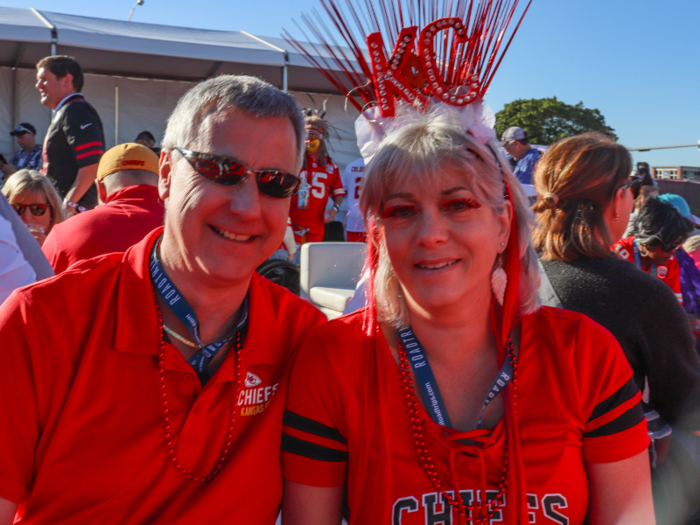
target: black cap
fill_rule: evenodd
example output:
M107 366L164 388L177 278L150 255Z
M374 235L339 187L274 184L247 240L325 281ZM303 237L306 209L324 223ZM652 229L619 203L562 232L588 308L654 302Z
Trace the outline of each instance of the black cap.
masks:
M21 123L12 131L10 133L11 136L19 136L24 134L29 133L36 135L36 130L34 126L28 123Z

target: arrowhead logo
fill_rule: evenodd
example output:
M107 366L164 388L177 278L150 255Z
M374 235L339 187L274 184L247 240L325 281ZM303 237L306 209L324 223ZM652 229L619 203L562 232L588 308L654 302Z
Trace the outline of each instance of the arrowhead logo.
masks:
M254 387L260 385L262 382L260 378L256 375L251 372L247 372L246 378L244 383L246 387L251 388L249 387Z

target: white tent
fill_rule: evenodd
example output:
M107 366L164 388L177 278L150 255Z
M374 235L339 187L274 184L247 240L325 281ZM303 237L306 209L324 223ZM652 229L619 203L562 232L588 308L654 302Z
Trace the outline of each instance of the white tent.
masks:
M38 93L35 89L35 65L42 57L53 54L67 54L75 57L86 74L83 92L99 113L103 121L108 146L133 140L140 131L149 130L159 139L163 133L167 117L181 95L198 81L222 73L246 74L256 76L291 92L302 106L320 107L327 99L328 119L338 133L331 136L331 154L341 167L359 157L352 126L357 112L350 106L346 113L343 96L335 95L331 84L282 39L255 36L245 32L225 32L84 17L39 11L34 9L0 8L0 152L8 156L17 148L8 133L19 122L29 122L37 128L37 140L42 141L50 120L50 110L39 103Z

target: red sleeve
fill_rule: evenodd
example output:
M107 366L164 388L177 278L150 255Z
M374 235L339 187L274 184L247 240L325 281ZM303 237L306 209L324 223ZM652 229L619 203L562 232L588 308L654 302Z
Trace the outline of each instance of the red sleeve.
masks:
M619 344L609 331L588 318L583 317L577 336L576 366L585 425L583 435L583 454L585 462L596 463L606 463L619 461L634 456L649 447L646 421L641 403L641 395L633 378L632 370Z
M284 432L282 442L282 459L283 475L286 479L311 486L331 487L343 485L346 479L348 459L347 434L342 400L338 381L327 359L324 341L313 332L303 343L292 371L284 419Z
M632 244L630 241L631 237L626 239L624 239L613 245L612 249L615 254L621 259L629 261L634 262L634 257L633 253Z
M332 161L330 162L334 169L333 171L333 175L331 179L330 192L333 198L346 195L346 192L343 186L342 179L338 166Z
M95 164L98 164L105 149L104 140L100 123L93 119L93 115L82 103L76 102L67 105L63 122L63 128L67 141L73 149L78 167L81 168Z
M0 337L3 342L0 346L0 359L3 363L0 367L0 413L0 496L16 503L21 503L31 482L34 468L34 455L40 432L40 403L38 391L41 388L44 366L51 366L40 356L40 349L44 347L39 338L38 324L34 322L31 312L31 307L22 291L16 291L0 306Z

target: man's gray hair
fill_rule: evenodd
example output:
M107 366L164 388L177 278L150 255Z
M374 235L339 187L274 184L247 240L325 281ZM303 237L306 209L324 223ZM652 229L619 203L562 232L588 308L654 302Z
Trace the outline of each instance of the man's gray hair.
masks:
M297 167L301 167L305 146L306 135L304 119L298 106L293 97L270 84L255 77L242 75L223 75L200 82L181 97L169 118L162 144L162 148L171 149L177 146L187 148L195 141L202 123L206 116L210 114L233 109L237 109L260 118L289 118L293 125L297 142L298 158Z

